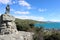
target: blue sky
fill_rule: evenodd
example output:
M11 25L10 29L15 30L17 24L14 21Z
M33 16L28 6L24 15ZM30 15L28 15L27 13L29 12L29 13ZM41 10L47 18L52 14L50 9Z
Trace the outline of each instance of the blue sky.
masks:
M7 4L10 4L10 14L16 17L16 18L25 19L30 19L40 21L47 21L60 22L60 0L0 0L0 14L4 14L5 12L5 8Z

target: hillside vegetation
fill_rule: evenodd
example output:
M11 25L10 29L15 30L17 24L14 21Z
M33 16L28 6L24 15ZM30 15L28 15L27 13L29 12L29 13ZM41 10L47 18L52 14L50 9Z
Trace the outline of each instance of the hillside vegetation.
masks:
M15 21L17 28L18 29L16 30L21 31L34 32L35 33L34 38L34 40L60 40L60 31L54 29L48 30L50 29L46 30L41 26L42 27L35 27L34 24L39 23L48 23L46 22L41 22L33 20L31 20L25 19L27 20L17 19L17 17Z
M35 28L34 25L36 23L38 23L38 21L31 20L27 20L17 19L16 17L16 22L15 20L17 27L17 29L20 31L33 31L31 30Z

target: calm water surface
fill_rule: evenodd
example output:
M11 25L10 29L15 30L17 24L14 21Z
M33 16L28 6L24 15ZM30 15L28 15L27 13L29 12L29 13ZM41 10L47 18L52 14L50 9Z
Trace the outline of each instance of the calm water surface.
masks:
M41 26L45 28L51 28L60 29L60 22L52 23L54 22L50 23L36 23L35 26L37 27L41 27Z

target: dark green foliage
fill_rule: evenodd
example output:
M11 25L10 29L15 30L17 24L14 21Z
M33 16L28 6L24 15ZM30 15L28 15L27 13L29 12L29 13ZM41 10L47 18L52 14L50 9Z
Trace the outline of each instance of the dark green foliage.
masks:
M17 29L20 31L34 31L34 27L35 29L34 24L35 23L37 23L37 21L30 20L26 20L16 19L15 24L16 22Z
M60 34L59 33L55 33L49 36L46 36L44 37L48 37L44 39L47 40L60 40Z

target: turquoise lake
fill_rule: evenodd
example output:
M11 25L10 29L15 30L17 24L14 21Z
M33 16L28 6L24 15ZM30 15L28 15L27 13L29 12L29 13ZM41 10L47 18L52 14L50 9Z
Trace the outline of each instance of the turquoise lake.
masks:
M60 22L49 22L45 23L37 23L36 22L35 27L41 27L41 26L45 28L49 28L50 29L51 28L60 29Z

